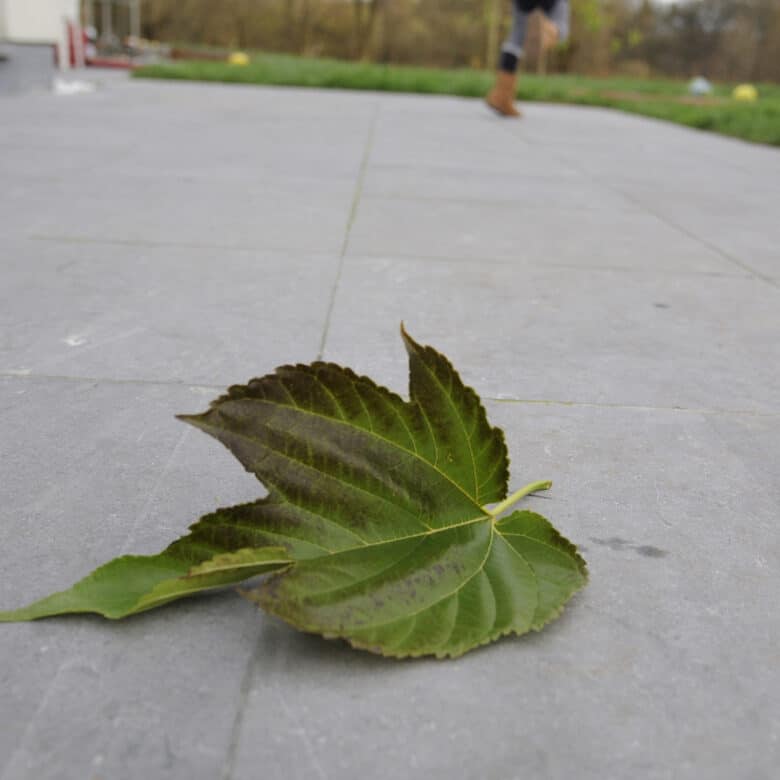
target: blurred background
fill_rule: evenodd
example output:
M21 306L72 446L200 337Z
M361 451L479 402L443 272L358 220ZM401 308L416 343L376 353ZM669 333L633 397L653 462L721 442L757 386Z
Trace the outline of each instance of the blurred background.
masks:
M63 20L72 20L87 30L98 54L140 53L142 40L187 45L244 49L371 62L446 67L492 68L510 15L510 0L0 0L0 41L26 43L56 40ZM688 78L699 75L722 81L780 81L780 1L768 0L572 0L572 33L570 42L557 48L543 65L552 72L597 75L659 76ZM531 41L530 71L538 66Z
M0 0L0 93L50 84L55 60L62 69L90 66L132 69L135 76L298 86L447 94L471 97L485 96L510 19L512 0ZM545 52L540 45L540 24L530 24L519 94L520 99L608 106L764 143L780 144L780 0L571 0L571 39Z
M145 0L141 30L145 38L174 42L186 42L386 63L456 67L493 68L510 12L510 0L217 0ZM573 29L570 44L559 47L547 63L550 71L594 75L673 76L686 78L701 74L716 80L780 81L780 2L776 0L692 0L688 2L661 2L657 0L571 0Z

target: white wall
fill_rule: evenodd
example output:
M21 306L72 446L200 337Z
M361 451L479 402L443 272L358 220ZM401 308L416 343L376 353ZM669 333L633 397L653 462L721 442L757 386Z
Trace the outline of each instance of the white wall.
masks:
M55 43L61 41L63 34L63 20L66 16L71 19L78 20L79 0L0 0L0 37L5 37L9 42L24 43Z

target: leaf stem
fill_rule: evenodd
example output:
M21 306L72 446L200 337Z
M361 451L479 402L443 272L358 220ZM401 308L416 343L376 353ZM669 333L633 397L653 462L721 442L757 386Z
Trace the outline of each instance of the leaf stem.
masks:
M491 510L486 510L488 514L495 518L515 504L524 497L530 494L540 491L549 489L552 485L552 481L538 481L525 486L512 494L496 506Z

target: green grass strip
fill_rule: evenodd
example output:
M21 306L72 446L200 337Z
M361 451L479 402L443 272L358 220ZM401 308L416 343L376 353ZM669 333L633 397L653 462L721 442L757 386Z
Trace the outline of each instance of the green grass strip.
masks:
M520 100L608 107L756 142L780 146L780 85L759 85L760 99L754 103L740 103L731 98L732 85L718 85L710 97L699 99L689 97L685 81L659 79L595 78L566 75L537 76L524 74L520 77L518 96ZM364 90L424 94L436 94L478 98L486 93L492 82L492 73L468 69L445 69L363 63L272 54L258 54L246 67L211 61L183 61L143 66L133 71L135 77L249 84Z

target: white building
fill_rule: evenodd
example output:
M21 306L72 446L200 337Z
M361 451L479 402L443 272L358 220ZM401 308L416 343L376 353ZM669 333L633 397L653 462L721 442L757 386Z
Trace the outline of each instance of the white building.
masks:
M79 0L0 0L0 39L10 43L34 45L46 44L51 45L59 43L64 37L64 27L65 19L76 21L79 17Z
M67 64L69 58L68 38L66 22L77 22L79 18L79 0L0 0L0 93L22 91L32 88L45 88L50 86L54 71L54 47L65 56L59 58Z

